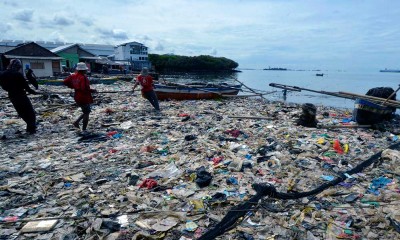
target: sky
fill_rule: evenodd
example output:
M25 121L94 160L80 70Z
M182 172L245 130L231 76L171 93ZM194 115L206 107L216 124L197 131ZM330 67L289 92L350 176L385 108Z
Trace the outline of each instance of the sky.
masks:
M207 55L229 58L239 63L239 68L261 69L271 67L283 67L291 69L351 70L374 71L381 69L400 69L400 1L396 0L174 0L87 0L83 1L69 0L0 0L0 39L7 40L48 41L59 41L71 43L92 43L116 45L133 41L142 43L149 47L149 53L182 55L189 56Z

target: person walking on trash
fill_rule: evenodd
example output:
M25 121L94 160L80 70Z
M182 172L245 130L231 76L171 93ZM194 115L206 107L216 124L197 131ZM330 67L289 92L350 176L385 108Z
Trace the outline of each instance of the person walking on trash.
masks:
M29 66L30 65L26 65L25 75L31 85L32 84L35 88L37 91L38 89L38 85L37 78L33 71Z
M97 92L95 89L91 89L90 86L89 80L86 75L86 71L89 70L84 62L79 62L76 67L76 72L68 77L64 81L64 85L75 90L74 98L76 103L81 109L83 113L78 117L74 123L73 121L73 126L80 129L80 121L82 120L83 125L81 130L86 131L88 125L89 119L89 115L91 111L91 105L93 101L92 93Z
M30 134L36 133L36 115L30 100L27 96L26 92L33 94L39 94L30 88L22 73L20 71L22 67L21 61L17 59L12 59L4 72L0 74L0 84L3 89L8 92L8 96L10 100L18 114L27 124L26 131Z
M158 99L156 94L154 90L154 85L152 76L148 74L148 69L147 67L143 67L141 73L137 76L136 81L133 87L132 91L134 91L136 87L140 84L142 88L141 90L142 96L148 100L154 108L156 111L160 111Z

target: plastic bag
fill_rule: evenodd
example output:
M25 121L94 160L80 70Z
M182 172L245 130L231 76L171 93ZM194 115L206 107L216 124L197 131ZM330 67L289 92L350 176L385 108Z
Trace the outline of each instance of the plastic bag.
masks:
M175 178L179 177L182 173L182 170L178 169L174 162L170 162L164 169L160 169L150 173L145 177L148 178L149 178L158 176L162 178Z

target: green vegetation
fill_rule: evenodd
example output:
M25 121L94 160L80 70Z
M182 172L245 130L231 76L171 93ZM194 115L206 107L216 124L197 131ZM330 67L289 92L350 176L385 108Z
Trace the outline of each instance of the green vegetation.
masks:
M153 66L155 67L156 71L163 72L171 72L194 71L234 71L234 69L238 67L238 63L232 60L228 59L224 57L214 57L207 55L203 55L190 57L190 56L167 55L149 54L149 59Z

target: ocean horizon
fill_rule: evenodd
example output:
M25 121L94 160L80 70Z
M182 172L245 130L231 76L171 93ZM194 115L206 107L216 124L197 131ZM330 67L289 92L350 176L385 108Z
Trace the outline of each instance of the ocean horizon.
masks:
M283 94L282 89L270 87L269 83L276 83L305 88L318 91L339 92L348 92L358 94L366 94L369 89L377 87L390 87L396 90L399 86L400 73L383 72L347 71L285 71L263 70L242 70L237 73L237 78L246 85L253 88L265 91L278 91L270 95L266 95L266 99L277 100L283 100ZM341 98L307 91L297 92L287 91L286 102L295 103L311 103L317 105L329 106L339 108L354 108L354 100ZM316 76L317 73L323 73L323 76Z
M263 96L267 99L273 101L285 101L289 103L296 103L300 104L307 103L311 103L318 106L353 109L354 107L354 100L316 93L303 90L300 92L287 91L286 100L284 98L282 89L270 87L269 83L276 83L319 91L336 92L346 92L365 95L371 89L377 87L390 87L395 91L399 86L400 73L372 71L352 71L338 70L334 71L322 70L318 71L314 70L289 70L285 71L256 69L239 69L239 72L229 73L198 74L194 73L190 73L173 77L165 76L169 81L186 82L200 81L203 82L224 82L237 83L238 80L250 88L263 92L267 92L276 91L276 92ZM240 92L239 95L251 94L247 92ZM323 73L323 76L316 76L317 72L319 74ZM244 86L242 89L247 90Z

